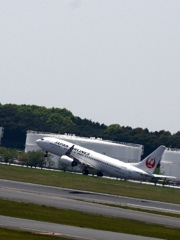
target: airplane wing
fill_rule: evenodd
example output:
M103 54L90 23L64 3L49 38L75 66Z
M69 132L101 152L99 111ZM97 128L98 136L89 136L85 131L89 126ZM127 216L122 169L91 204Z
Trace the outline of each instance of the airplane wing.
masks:
M90 165L92 164L86 163L83 162L83 160L82 162L80 158L78 159L72 156L71 155L72 150L74 149L74 145L72 145L67 151L65 154L66 155L69 157L71 156L74 160L76 163L84 165L86 167L95 169L94 168L94 166Z
M153 174L154 179L155 178L159 178L170 179L176 179L176 177L172 176L161 175L157 174Z
M82 163L82 162L80 163L86 167L94 169L96 168L88 163ZM80 162L79 159L78 161Z

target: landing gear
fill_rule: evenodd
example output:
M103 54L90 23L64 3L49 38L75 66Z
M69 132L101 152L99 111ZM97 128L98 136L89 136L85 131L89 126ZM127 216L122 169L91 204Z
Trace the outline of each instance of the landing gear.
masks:
M71 164L73 168L74 167L77 166L77 162L75 161L74 160Z
M88 175L89 173L90 172L86 169L85 168L82 172L83 175Z
M48 152L46 151L44 155L45 158L48 157Z
M97 174L98 177L102 177L103 175L104 174L100 171L98 171Z

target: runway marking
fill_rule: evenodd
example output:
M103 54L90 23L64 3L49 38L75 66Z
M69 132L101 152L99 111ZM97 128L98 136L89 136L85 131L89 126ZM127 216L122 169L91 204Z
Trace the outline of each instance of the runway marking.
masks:
M132 206L136 208L151 209L163 212L172 212L176 214L180 214L180 211L176 210L167 209L163 208L159 208L147 206L138 205L134 204L126 204L124 205L131 206Z

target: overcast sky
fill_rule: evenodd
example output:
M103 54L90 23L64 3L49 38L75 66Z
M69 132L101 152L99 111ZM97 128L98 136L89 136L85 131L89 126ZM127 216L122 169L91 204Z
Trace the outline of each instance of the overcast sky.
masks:
M116 123L125 126L147 128L151 131L165 130L174 133L180 130L180 16L180 0L175 0L0 0L0 103L5 103L38 105L39 106L65 108L71 111L74 115L107 125Z

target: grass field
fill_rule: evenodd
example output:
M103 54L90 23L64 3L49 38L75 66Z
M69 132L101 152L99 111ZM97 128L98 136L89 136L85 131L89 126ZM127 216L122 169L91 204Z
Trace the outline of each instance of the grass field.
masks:
M153 200L173 203L180 204L180 189L150 185L136 183L125 181L102 178L93 177L89 176L85 176L81 174L75 174L66 172L54 171L49 171L37 169L33 169L24 167L19 167L7 165L0 164L0 178L5 179L26 182L34 183L53 186L75 189L91 191L118 195Z
M14 230L6 229L0 229L0 239L3 240L21 240L19 239L26 240L53 240L57 239L57 237L53 236L50 236L38 234L27 232ZM58 237L58 239L63 240L67 240L67 238Z
M64 172L54 171L50 171L5 165L0 164L0 178L5 179L24 182L28 182L46 185L61 187L98 192L148 199L180 204L180 189L135 183L96 177L86 176L79 174L75 174ZM105 230L152 237L174 240L180 239L180 229L172 228L130 220L113 218L88 214L70 210L58 209L51 207L41 206L33 204L22 203L0 199L0 215L16 217L50 222L70 225L95 229ZM19 231L0 229L0 240L11 239L53 239L56 237L50 236L43 236Z
M72 210L58 209L41 205L30 204L5 200L0 199L0 215L29 219L61 224L70 225L87 228L97 229L118 232L131 234L144 236L155 237L164 239L168 239L175 240L180 239L180 231L179 229L162 226L153 224L149 224L138 221L128 220L102 216L85 213Z

